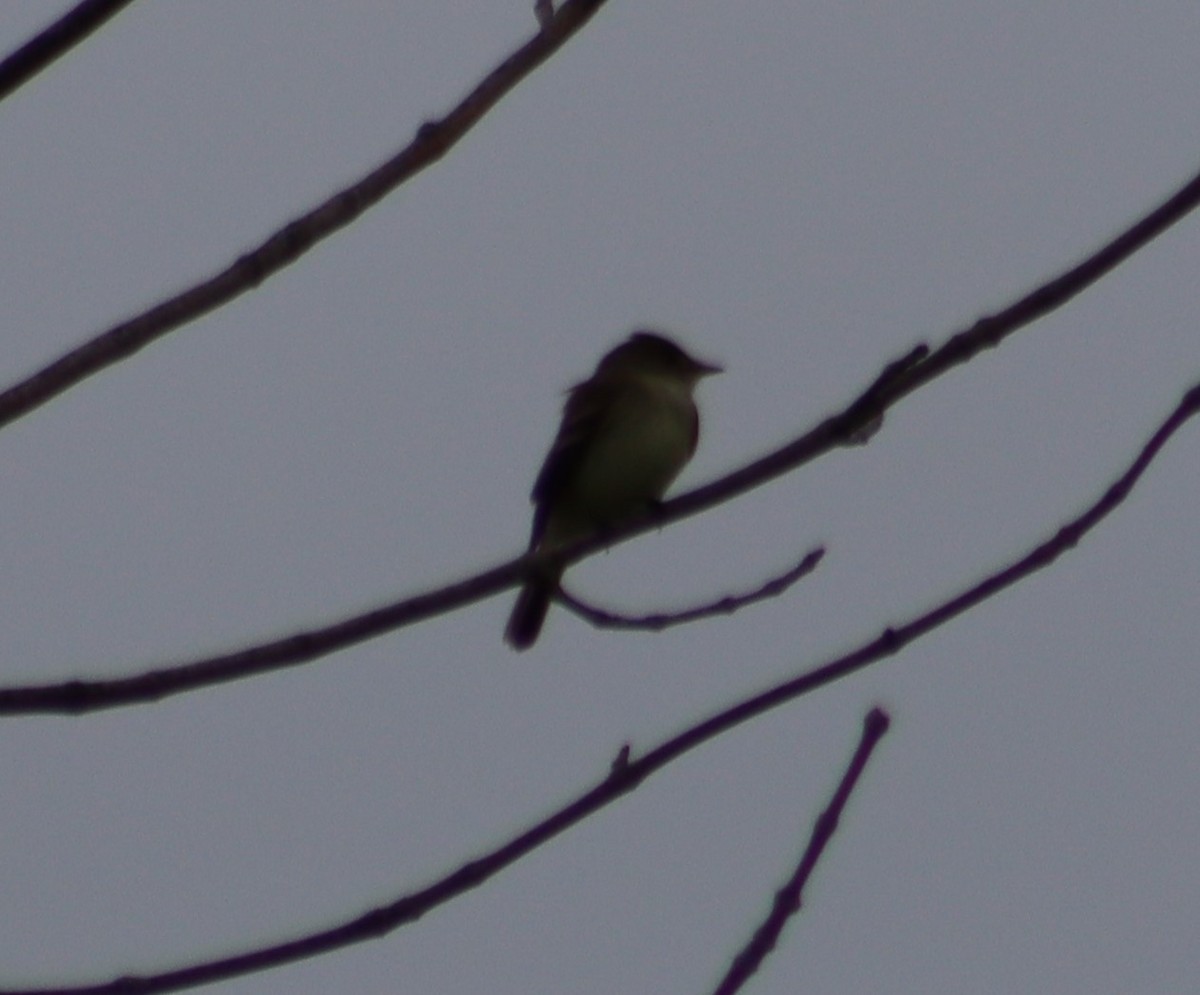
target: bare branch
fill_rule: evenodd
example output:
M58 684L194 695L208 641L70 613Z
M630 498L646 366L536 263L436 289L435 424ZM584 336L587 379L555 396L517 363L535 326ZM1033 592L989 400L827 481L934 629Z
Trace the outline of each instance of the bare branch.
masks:
M730 614L749 604L780 595L800 579L813 571L824 556L825 548L817 547L809 552L800 562L781 574L768 580L752 591L737 595L727 595L710 603L675 612L635 616L623 615L596 608L575 596L560 586L556 600L570 610L599 628L660 631L678 625L717 615Z
M491 596L521 580L533 558L526 556L510 560L468 579L352 617L322 628L298 632L286 637L217 656L151 670L131 677L91 681L73 680L62 683L0 689L0 715L40 713L77 714L155 700L218 683L240 679L307 662L393 630Z
M0 394L0 427L7 425L103 369L126 358L170 332L231 301L294 262L324 238L346 226L410 178L446 154L496 104L588 22L606 0L567 0L547 26L496 67L444 119L423 123L411 143L368 175L270 236L264 243L210 278L97 335Z
M952 367L968 361L984 349L993 348L1010 335L1064 305L1112 271L1192 211L1200 202L1200 174L1197 174L1161 204L1076 266L1036 289L1015 303L994 315L981 318L970 328L955 335L915 370L883 386L880 402L887 408L899 397L909 394Z
M774 457L791 449L797 466L820 452L805 442L820 437L826 447L837 446L879 415L873 412L879 383L896 383L885 375L898 366L892 364L851 406L776 453L662 505L652 517L552 552L527 554L468 578L329 625L222 655L151 670L135 676L97 681L72 680L53 684L0 688L0 715L42 713L76 714L155 700L208 685L235 680L307 662L390 631L447 612L498 593L523 579L530 570L543 569L552 559L572 562L662 525L694 513L776 477L780 471ZM916 356L923 346L909 354Z
M886 712L876 706L865 718L860 743L829 805L816 821L809 843L790 879L777 893L770 913L741 952L735 957L726 975L715 990L715 995L735 995L758 969L776 945L788 920L801 909L803 888L823 851L836 830L842 812L849 797L879 741L889 728L890 719Z
M0 991L0 995L147 995L209 983L303 959L338 948L380 937L484 882L594 812L637 788L642 782L688 752L736 726L894 654L921 637L1047 565L1072 548L1124 500L1171 437L1200 410L1200 383L1196 384L1154 434L1126 471L1084 513L1060 527L1053 537L978 584L849 653L713 715L633 760L624 746L602 781L556 812L487 855L471 861L426 888L369 911L338 926L273 946L154 975L119 978L106 984L67 988Z
M0 62L0 100L5 98L99 28L134 0L83 0L65 14Z
M662 519L673 520L695 514L807 463L837 446L852 443L897 401L988 348L992 348L1023 327L1057 309L1102 278L1200 204L1200 174L1196 175L1164 202L1075 267L1039 287L999 313L979 319L968 329L959 332L925 359L909 364L909 357L918 358L921 346L890 369L853 405L792 442L729 475L663 504Z

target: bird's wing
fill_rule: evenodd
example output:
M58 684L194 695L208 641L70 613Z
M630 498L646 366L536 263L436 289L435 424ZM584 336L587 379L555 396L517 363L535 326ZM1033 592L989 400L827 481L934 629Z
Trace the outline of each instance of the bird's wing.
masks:
M601 431L605 418L620 387L609 383L587 381L569 390L559 431L536 479L531 496L535 509L530 547L536 546L544 532L549 511L557 497L575 474L581 462L585 459L589 446Z

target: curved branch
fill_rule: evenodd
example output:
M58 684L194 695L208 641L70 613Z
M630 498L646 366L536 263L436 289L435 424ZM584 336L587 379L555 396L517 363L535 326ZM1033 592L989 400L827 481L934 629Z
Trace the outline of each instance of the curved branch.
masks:
M786 469L797 467L838 445L853 444L863 430L881 418L881 390L892 388L900 378L922 369L927 347L919 346L887 367L869 388L839 414L827 419L813 430L769 456L663 504L650 516L602 535L548 553L528 553L463 580L334 623L214 657L154 669L129 677L89 681L80 680L0 689L0 715L46 713L77 714L153 701L175 694L308 662L401 627L410 625L494 595L523 579L532 570L543 570L551 560L569 563L711 506L773 479ZM780 454L788 454L788 462L782 463Z
M0 100L5 98L95 31L134 0L82 0L77 5L0 62Z
M326 237L349 224L407 180L443 156L514 87L564 45L593 16L606 0L568 0L545 28L498 65L443 119L424 123L408 146L369 174L271 235L265 242L212 277L103 332L0 394L0 427L7 425L105 368L124 359L172 331L235 299L292 263Z
M1140 451L1128 469L1086 510L1024 556L970 588L842 656L711 716L633 760L625 746L602 782L489 854L468 862L436 883L325 930L274 945L153 975L125 976L105 984L49 989L2 990L0 995L146 995L205 984L285 964L385 935L455 897L478 886L546 842L633 790L651 776L692 750L732 728L896 653L912 642L1046 566L1071 549L1125 499L1170 438L1200 410L1200 387L1196 384Z
M805 576L813 572L824 556L825 548L815 547L801 561L784 572L765 581L752 591L727 595L708 603L683 610L638 616L623 615L597 608L578 598L560 586L556 600L569 610L598 628L661 631L667 628L718 615L731 614L748 605L780 595Z
M307 662L366 640L493 595L520 580L533 558L520 556L466 580L384 606L322 628L302 631L282 638L217 656L155 669L134 676L94 681L73 680L59 683L0 689L0 715L43 713L76 714L158 700L176 694Z

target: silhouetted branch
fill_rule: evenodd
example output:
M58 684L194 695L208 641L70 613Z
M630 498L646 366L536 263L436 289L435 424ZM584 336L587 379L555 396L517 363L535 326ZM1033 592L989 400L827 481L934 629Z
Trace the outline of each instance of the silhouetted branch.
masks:
M446 154L491 108L558 49L593 16L606 0L566 0L549 24L495 68L445 118L423 124L410 144L374 171L270 236L265 242L214 276L166 300L135 317L111 327L0 394L0 427L16 420L99 371L127 357L179 327L231 301L294 262L324 238L349 224L403 183Z
M829 805L816 821L808 844L791 878L777 893L770 913L744 948L734 959L726 975L715 990L715 995L735 995L758 969L763 961L775 947L786 923L801 908L803 888L823 851L836 830L842 812L848 799L876 746L890 725L890 718L881 708L874 708L865 718L860 743Z
M430 886L373 909L341 925L269 947L153 975L120 978L108 983L67 988L4 990L1 995L148 995L212 982L284 964L385 935L468 890L477 887L531 851L637 787L650 776L697 747L736 726L894 654L912 642L1057 559L1076 544L1125 499L1169 439L1189 419L1200 412L1200 386L1196 384L1146 444L1128 469L1081 515L1060 527L1053 537L978 584L849 653L713 715L633 760L624 746L602 782L488 855L471 861Z
M779 451L702 487L662 504L655 513L640 521L548 553L538 552L510 560L476 575L326 626L228 653L183 664L155 668L136 676L94 681L74 680L52 684L0 688L0 715L42 713L75 714L157 700L167 696L307 662L390 631L447 612L498 593L523 579L530 570L542 568L552 559L568 563L704 509L776 477L780 474L779 454L790 452L791 465L799 466L826 449L840 445L878 417L878 384L898 382L882 376L842 412ZM906 357L884 370L905 368ZM924 347L916 347L908 357L919 356Z
M812 572L824 556L825 548L817 547L809 552L799 563L780 575L769 579L753 591L737 595L727 595L713 602L680 611L637 616L618 614L597 608L578 598L561 586L555 600L571 611L600 628L646 630L659 631L674 626L717 615L730 614L749 604L780 595L801 578Z
M235 680L311 661L406 625L412 624L498 593L523 578L529 557L515 558L472 577L411 598L407 598L320 628L307 630L247 648L186 663L157 668L129 677L91 681L73 680L59 683L0 689L0 715L43 713L76 714L152 701L215 684Z
M73 8L0 62L0 100L6 97L76 45L131 3L134 0L83 0Z

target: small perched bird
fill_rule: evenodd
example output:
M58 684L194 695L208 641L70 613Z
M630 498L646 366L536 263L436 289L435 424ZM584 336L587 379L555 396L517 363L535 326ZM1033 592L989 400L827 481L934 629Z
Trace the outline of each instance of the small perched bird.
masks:
M697 360L660 332L637 331L601 359L592 377L569 390L561 425L534 485L531 497L535 507L530 550L555 549L634 519L650 511L695 451L700 423L692 392L701 378L721 371L721 367ZM521 590L506 627L505 640L515 649L524 650L536 641L563 571L553 567L529 578Z

